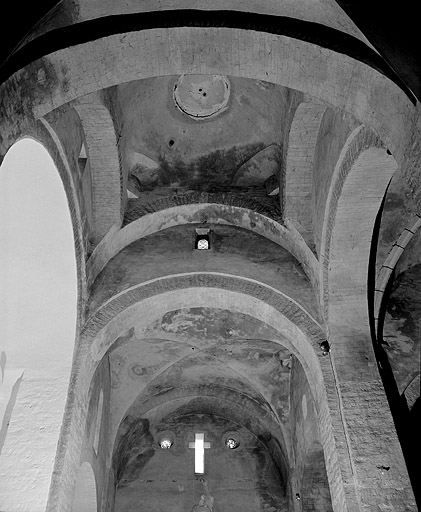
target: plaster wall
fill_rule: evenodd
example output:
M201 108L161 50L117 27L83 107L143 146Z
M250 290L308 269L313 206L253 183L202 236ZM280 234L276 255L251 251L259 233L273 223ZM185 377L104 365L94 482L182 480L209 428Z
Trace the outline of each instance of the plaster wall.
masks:
M158 424L152 426L145 420L140 420L136 431L131 434L131 439L126 449L126 462L122 469L115 501L114 512L138 510L139 500L147 510L157 511L170 506L172 510L181 512L191 508L196 504L197 510L201 510L199 502L202 495L213 499L213 510L223 511L266 511L272 508L284 512L288 510L283 483L272 454L262 439L258 439L247 429L218 416L203 414L193 414L183 415L182 410L165 418ZM210 442L210 448L205 450L205 473L201 475L194 475L194 454L188 443L193 441L196 432L205 432L205 442ZM157 441L159 431L172 431L174 443L170 450L160 450ZM241 444L236 450L229 450L224 443L227 433L238 439Z
M0 459L0 503L4 511L35 512L44 512L48 501L51 478L54 468L55 458L62 422L69 381L71 357L68 366L51 372L37 371L29 368L23 369L16 375L17 379L12 389L3 425L7 428ZM15 373L11 367L10 372Z
M180 1L164 0L157 6L153 0L144 1L140 4L134 0L130 0L123 5L116 6L112 0L78 0L78 16L80 20L84 20L96 17L115 14L127 14L135 12L175 9L236 10L291 17L323 24L348 33L366 42L368 42L356 26L333 0L302 0L298 2L293 0L287 0L280 3L275 0L242 0L217 0L211 4L203 0L184 0Z

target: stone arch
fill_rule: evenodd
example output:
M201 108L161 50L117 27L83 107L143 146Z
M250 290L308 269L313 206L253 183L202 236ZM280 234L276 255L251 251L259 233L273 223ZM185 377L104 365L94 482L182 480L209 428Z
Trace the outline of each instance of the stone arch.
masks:
M81 334L80 344L82 348L86 340L95 338L102 329L107 326L107 336L111 344L113 336L117 339L120 321L115 324L115 315L122 315L121 321L126 314L131 314L130 307L149 298L157 298L159 303L163 299L162 294L167 292L175 294L188 289L195 289L202 291L196 299L200 303L208 301L207 306L223 307L236 310L235 302L231 303L225 298L212 295L211 290L219 289L225 290L228 295L228 290L242 295L249 296L282 312L286 322L282 327L291 340L298 335L295 348L293 341L290 348L297 352L309 355L308 349L312 355L313 348L309 349L307 334L316 348L325 335L321 326L297 303L281 292L275 289L254 280L215 272L195 272L186 274L177 274L162 278L155 279L130 288L114 297L101 306L87 322ZM90 344L90 356L94 365L99 362L111 345L101 345L95 346ZM166 310L161 305L150 312L154 317ZM293 326L296 322L300 325L300 329L306 333L303 338ZM250 309L243 313L255 316L251 304L247 304ZM113 334L108 330L114 323L118 330ZM306 360L303 355L298 355L303 364L307 365ZM144 322L150 322L152 317L146 316ZM264 322L268 323L268 319L262 318ZM242 308L238 306L240 313Z
M375 439L365 447L365 457L376 456L386 439L394 447L382 455L390 461L402 458L401 449L394 434L393 420L388 408L383 386L378 374L370 327L367 279L373 232L376 218L388 184L397 167L397 162L376 135L364 126L360 126L351 133L343 149L336 165L326 206L323 227L321 253L321 281L324 315L327 327L331 358L335 368L337 390L341 408L345 441L350 458L350 465L344 473L344 481L348 483L347 495L359 508L363 508L364 496L363 483L356 484L361 461L351 454L360 453L359 440L351 434L354 410L358 412L362 420L369 426L374 405L382 402L382 411L376 419L378 427L376 431L377 445Z
M86 103L79 104L75 106L81 120L87 143L87 154L90 166L92 184L93 224L92 242L95 246L114 225L120 226L124 210L126 195L124 191L119 154L115 130L111 115L106 107L94 99L89 104L85 98Z
M355 318L348 318L348 325L366 324L368 330L366 280L371 240L375 219L388 184L397 166L396 161L384 147L377 135L361 125L351 133L346 142L336 165L326 204L323 226L320 258L321 262L321 302L324 308L324 315L329 324L336 322L341 318L341 310L348 301L352 302Z
M0 324L8 327L2 333L2 384L5 399L5 417L0 430L0 476L1 480L0 501L7 510L14 510L18 507L22 510L45 509L60 431L60 423L54 420L63 415L67 394L68 382L72 364L77 316L77 266L75 260L71 216L60 176L48 149L32 134L16 144L3 162L2 178L6 179L7 193L1 202L7 208L1 218L11 226L12 237L5 231L4 241L13 257L8 261L2 260L2 269L6 264L12 287L4 280L2 292L8 301L7 321ZM35 503L32 490L36 486L37 490ZM51 231L57 232L55 239L51 238Z
M268 81L306 93L350 113L378 132L400 161L412 130L412 120L415 116L415 108L404 92L388 78L363 63L345 55L326 48L321 51L319 46L294 38L294 52L290 52L290 38L282 35L239 29L208 27L168 27L116 34L73 46L70 55L68 49L58 50L33 62L7 79L1 87L4 97L0 114L3 119L13 121L15 128L22 116L22 106L14 91L19 90L24 81L27 88L32 80L34 84L34 94L29 104L35 118L39 118L56 108L79 97L119 83L155 76L196 73L207 74L217 73ZM16 129L12 130L6 121L0 155L15 136ZM182 52L181 48L193 48L190 41L195 41L195 48L204 48L201 53L203 60L198 64L190 51ZM57 84L55 88L45 87L37 81L41 70ZM266 47L263 66L261 54L250 49L257 47ZM67 69L59 74L55 70L62 70L62 61L67 62ZM369 109L365 108L368 101L373 106ZM364 76L366 80L360 81L359 76ZM347 97L342 94L344 90L348 91ZM381 88L382 95L376 93Z
M329 358L324 357L318 345L325 337L322 329L308 314L286 296L267 286L251 280L215 273L198 273L177 275L151 281L123 292L109 301L94 314L87 323L80 340L78 355L72 380L75 384L70 393L67 406L65 433L58 457L61 469L53 477L56 501L50 505L52 511L63 497L61 472L68 470L77 463L79 440L83 434L80 428L80 416L85 415L86 399L93 373L100 361L121 333L122 325L126 329L135 319L147 324L168 311L185 307L218 307L224 309L234 309L263 321L280 332L290 341L290 345L282 344L297 355L311 384L319 420L321 433L321 440L328 465L327 470L330 487L335 490L333 497L334 511L345 510L345 496L339 464L339 456L343 465L348 463L348 455L342 433L337 430L333 432L332 417L340 417L338 398L334 386L325 386L325 382L333 382L334 378Z
M85 303L87 298L86 273L87 237L83 227L82 216L75 186L72 175L72 172L63 147L59 138L52 127L46 119L42 118L36 123L36 127L33 130L33 136L40 140L49 152L57 169L63 184L67 199L72 223L77 270L78 294L78 326L82 325L84 321L85 311Z
M312 189L314 156L320 125L327 106L310 102L300 103L297 109L290 130L286 166L283 203L284 207L284 216L291 221L306 240L312 243L312 229L311 197Z
M77 474L72 506L71 511L74 512L97 512L97 493L95 476L92 467L89 462L84 462L79 468Z
M317 292L319 285L318 281L317 260L298 232L287 223L285 227L277 221L247 208L230 204L215 203L210 196L204 203L197 203L186 200L186 204L176 206L166 205L167 207L154 212L153 205L145 205L152 211L130 222L119 231L115 230L111 231L97 247L87 264L88 283L90 287L107 262L132 242L161 230L178 225L197 222L202 222L205 216L207 223L216 223L232 225L253 231L284 247L301 263L308 278Z
M376 283L374 295L374 317L376 332L377 332L380 313L382 307L382 303L387 285L392 274L399 260L405 249L415 234L421 227L421 216L417 215L411 224L406 227L393 245L387 257L379 271L376 277Z

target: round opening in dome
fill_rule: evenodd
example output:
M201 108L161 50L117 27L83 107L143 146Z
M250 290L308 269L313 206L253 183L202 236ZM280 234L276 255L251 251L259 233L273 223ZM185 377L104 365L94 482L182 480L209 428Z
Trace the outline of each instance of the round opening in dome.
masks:
M174 102L179 109L184 113L197 120L208 118L226 110L230 95L230 84L227 77L220 75L181 75L174 86L173 93Z

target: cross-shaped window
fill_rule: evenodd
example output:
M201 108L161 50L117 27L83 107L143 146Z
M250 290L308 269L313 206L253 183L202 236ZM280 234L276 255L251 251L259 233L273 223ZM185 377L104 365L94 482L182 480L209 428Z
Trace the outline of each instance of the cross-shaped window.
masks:
M195 448L195 474L204 474L204 450L210 448L210 443L204 441L204 433L195 433L195 441L189 443L189 448Z

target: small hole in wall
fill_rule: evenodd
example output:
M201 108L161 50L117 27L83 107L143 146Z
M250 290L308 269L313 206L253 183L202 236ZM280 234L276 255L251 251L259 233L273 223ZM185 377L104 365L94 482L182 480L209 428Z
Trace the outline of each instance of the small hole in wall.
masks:
M176 142L172 139L171 138L168 142L168 146L171 147L173 147L175 143Z

